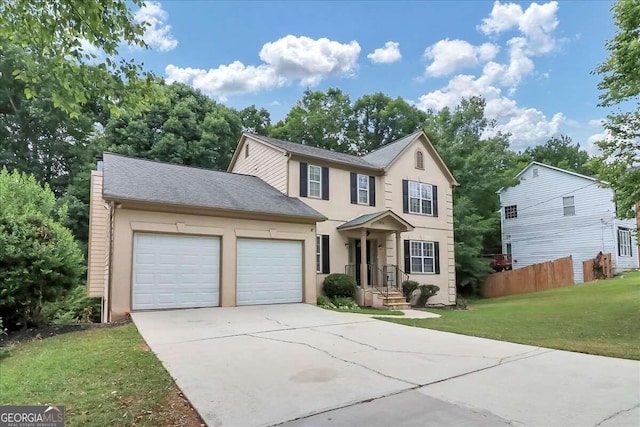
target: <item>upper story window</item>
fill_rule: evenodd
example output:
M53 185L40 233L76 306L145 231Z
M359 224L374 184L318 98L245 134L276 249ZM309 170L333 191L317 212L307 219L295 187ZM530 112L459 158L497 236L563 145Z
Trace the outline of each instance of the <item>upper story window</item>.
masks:
M517 205L511 205L509 206L505 206L504 211L505 219L513 219L518 217Z
M358 190L358 204L364 204L369 205L369 176L357 174Z
M575 215L575 205L574 196L568 196L562 198L563 204L563 215L566 216L571 216Z
M422 152L423 151L417 150L415 154L415 165L416 169L419 169L424 170L424 156Z
M539 176L539 172L538 168L533 168L532 171L532 177L534 177L534 178Z
M632 247L631 230L623 228L618 228L618 252L619 256L629 257L632 256Z
M360 204L364 205L375 206L376 192L375 176L362 175L355 172L350 172L350 200L352 204Z
M431 185L422 183L414 182L410 181L409 184L409 213L413 213L429 215L433 215L433 190Z
M309 165L308 168L308 197L321 198L322 192L322 174L321 167L317 166Z
M403 213L409 213L427 215L438 217L438 197L437 186L429 184L406 180L402 180L403 202Z

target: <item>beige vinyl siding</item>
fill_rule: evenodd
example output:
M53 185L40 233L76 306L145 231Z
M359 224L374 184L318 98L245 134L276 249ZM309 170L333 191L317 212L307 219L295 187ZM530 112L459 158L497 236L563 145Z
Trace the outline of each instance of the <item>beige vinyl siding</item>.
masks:
M287 158L282 152L250 138L246 138L242 146L238 147L238 156L233 168L232 172L249 175L253 175L258 177L278 190L286 194L287 190ZM245 156L247 143L249 146L249 157Z
M102 197L103 173L98 171L92 171L91 176L91 188L89 226L87 288L88 296L93 297L103 297L108 274L109 244L109 210L105 207L106 204Z

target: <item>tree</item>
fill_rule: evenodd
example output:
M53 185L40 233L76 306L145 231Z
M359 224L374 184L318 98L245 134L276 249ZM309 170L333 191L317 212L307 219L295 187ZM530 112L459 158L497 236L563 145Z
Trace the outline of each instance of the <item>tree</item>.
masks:
M358 135L357 144L357 153L366 154L400 138L420 129L427 117L426 113L410 105L402 98L393 99L379 92L371 95L364 95L356 101L353 107L353 117Z
M112 116L105 127L102 139L105 150L130 156L187 165L226 170L241 133L241 122L237 112L217 103L200 92L183 84L160 85L159 91L163 95L150 105L148 110L139 115L130 114L126 112L119 116Z
M424 128L446 164L460 185L453 191L454 207L454 228L457 284L461 287L476 287L490 271L488 263L481 258L484 253L493 252L500 249L500 218L498 214L500 203L496 191L502 187L513 184L513 166L517 159L516 154L509 150L509 136L494 132L495 123L486 119L484 115L485 101L480 98L462 99L459 106L452 110L445 108L438 113L430 115ZM485 137L489 134L496 134L491 137Z
M350 153L354 150L354 124L352 118L352 110L349 96L343 93L340 89L330 88L326 92L306 90L302 98L290 111L284 120L272 127L269 136L295 142L303 143L310 146L319 147L335 151Z
M16 169L34 175L40 183L48 183L56 195L61 195L69 184L70 180L84 163L89 160L95 129L94 123L98 120L97 114L91 110L89 103L79 111L77 117L71 118L68 114L54 106L51 91L55 79L46 73L46 67L38 68L38 82L35 87L41 96L28 99L23 95L27 85L11 73L12 68L20 68L30 57L19 47L7 44L3 44L0 50L0 85L3 89L0 93L0 137L3 141L0 145L0 164L11 170Z
M633 207L640 199L640 42L640 3L636 0L619 0L613 6L614 22L618 29L613 39L607 42L606 47L610 54L606 62L597 67L595 71L602 79L597 88L605 92L600 96L600 106L607 107L619 106L619 111L608 114L605 126L611 136L598 143L602 151L602 158L598 163L600 167L599 178L609 182L614 191L619 216L630 218L634 216ZM622 111L623 107L628 111Z
M524 156L529 158L531 161L535 161L568 170L587 175L591 175L595 172L589 163L590 157L588 153L580 147L579 143L573 144L571 137L564 135L557 137L552 137L543 145L527 148L524 152Z
M75 117L80 114L81 106L96 98L106 107L117 113L125 105L137 110L144 107L145 100L154 97L150 92L153 75L143 72L140 65L119 57L120 47L123 43L132 46L147 47L142 37L147 24L135 22L125 0L106 0L81 2L74 0L13 0L0 3L0 45L12 44L29 53L27 60L17 64L11 72L16 79L24 83L24 94L27 99L41 96L38 87L43 78L42 69L46 71L44 75L52 77L49 88L53 105ZM98 57L94 50L101 51L103 58L98 66L89 65ZM132 0L133 5L142 6L143 0ZM122 90L126 81L128 91Z
M270 114L266 109L262 108L259 111L254 104L239 111L239 114L242 125L242 129L243 131L265 136L268 135L271 122Z
M29 323L36 323L40 321L40 311L44 302L53 301L79 282L84 269L84 262L81 252L70 231L61 225L66 216L66 207L57 205L55 197L47 185L41 186L33 176L15 171L10 173L4 167L0 172L0 254L0 316L8 327L25 326Z

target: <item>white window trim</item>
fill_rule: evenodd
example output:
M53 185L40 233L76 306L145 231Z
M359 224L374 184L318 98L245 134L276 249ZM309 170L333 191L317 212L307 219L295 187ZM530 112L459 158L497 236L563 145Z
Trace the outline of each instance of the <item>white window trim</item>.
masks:
M507 219L517 219L518 217L517 205L509 205L504 207L504 218ZM511 217L507 215L507 208L511 208L509 207L515 207L515 216L511 216Z
M575 216L576 213L575 208L575 197L573 196L564 196L563 198L562 196L563 212L563 216ZM572 213L567 214L566 209L569 208L573 208ZM570 204L566 204L564 200L568 200L571 199L572 203Z
M410 266L411 274L435 274L436 265L435 264L436 261L435 256L435 246L434 242L430 241L426 241L410 240L409 246L410 256ZM419 243L422 247L422 254L426 253L425 247L430 245L432 256L420 255L413 255L413 243ZM432 259L432 271L424 271L424 259ZM413 266L413 258L420 259L421 271L414 271Z
M316 235L316 269L317 273L322 273L323 260L322 247L322 236L320 235Z
M322 198L322 167L313 165L308 165L307 176L307 186L308 190L307 193L308 197L314 198L318 198L318 199ZM316 167L319 171L319 179L316 181L311 179L311 169ZM311 182L320 184L318 185L319 191L317 196L311 193Z
M632 244L631 231L626 229L618 228L619 252L619 256L624 257L632 257Z
M409 213L414 214L430 216L433 216L433 186L430 184L422 183L414 181L409 181L408 188L407 187L408 195L408 209ZM429 201L431 208L431 213L422 212L423 200ZM429 190L430 198L422 198L422 186L428 186ZM418 197L411 197L411 185L418 185ZM412 210L412 206L411 199L418 200L419 207L419 211Z
M369 176L365 175L357 174L357 203L360 204L365 205L369 205L370 201L369 177ZM361 201L360 196L360 191L362 190L366 190L366 201ZM361 187L361 183L360 179L361 177L366 178L366 189L365 187Z

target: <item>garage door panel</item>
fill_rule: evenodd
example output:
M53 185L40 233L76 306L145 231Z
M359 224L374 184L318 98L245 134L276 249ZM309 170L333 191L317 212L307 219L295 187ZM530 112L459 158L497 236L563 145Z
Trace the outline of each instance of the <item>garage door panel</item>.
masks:
M136 234L134 238L134 255L133 296L132 309L148 309L219 306L219 291L220 239L215 237L206 237L142 234Z
M302 302L302 243L291 241L239 239L237 243L237 305L268 304Z

